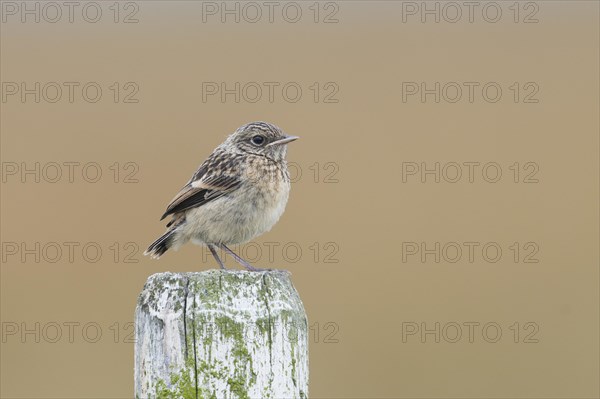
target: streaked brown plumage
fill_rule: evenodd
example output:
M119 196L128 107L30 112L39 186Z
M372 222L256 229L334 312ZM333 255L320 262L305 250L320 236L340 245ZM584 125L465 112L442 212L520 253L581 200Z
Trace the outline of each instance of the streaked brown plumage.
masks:
M172 219L167 225L168 231L153 243L145 253L157 259L170 248L176 249L190 240L201 245L207 245L220 266L225 267L216 252L216 248L221 248L232 255L237 261L250 270L258 270L232 252L226 245L244 243L271 229L283 212L288 198L290 186L289 176L285 159L288 143L298 138L294 136L287 136L276 126L263 122L253 122L239 128L220 145L213 152L194 174L190 180L171 201L161 219L172 215Z

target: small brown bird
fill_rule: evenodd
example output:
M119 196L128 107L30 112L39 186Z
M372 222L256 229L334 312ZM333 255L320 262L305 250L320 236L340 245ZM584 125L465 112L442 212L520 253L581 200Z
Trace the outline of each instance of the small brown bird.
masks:
M244 243L270 230L283 214L288 199L290 188L290 181L286 160L287 144L299 137L285 135L280 128L265 122L253 122L239 128L217 147L170 203L160 220L172 214L172 219L167 225L167 232L151 244L144 254L157 259L170 248L176 249L191 240L195 244L207 246L221 268L226 269L217 252L217 248L223 249L248 270L257 271L262 269L255 268L228 248L227 245Z

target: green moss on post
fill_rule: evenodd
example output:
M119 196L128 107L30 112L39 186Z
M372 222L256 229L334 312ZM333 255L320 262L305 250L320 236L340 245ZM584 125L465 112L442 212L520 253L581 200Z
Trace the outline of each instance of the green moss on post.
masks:
M181 274L163 273L150 276L139 298L135 316L136 330L135 367L135 396L142 398L253 398L273 397L306 398L308 389L308 330L306 317L302 303L290 280L289 273L281 271L257 272L212 270L207 272Z

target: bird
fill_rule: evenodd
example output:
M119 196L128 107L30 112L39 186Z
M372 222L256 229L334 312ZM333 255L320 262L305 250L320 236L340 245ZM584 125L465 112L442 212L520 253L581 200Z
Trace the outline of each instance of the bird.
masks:
M240 264L249 271L258 271L265 270L253 266L230 249L228 245L243 244L268 231L277 223L284 211L289 197L290 187L290 178L286 162L287 145L300 137L285 134L280 128L270 123L259 121L243 125L225 139L199 167L189 180L170 202L160 220L171 216L166 232L151 244L143 254L158 259L169 249L177 249L188 242L207 247L222 270L226 268L216 249L221 249L232 256Z

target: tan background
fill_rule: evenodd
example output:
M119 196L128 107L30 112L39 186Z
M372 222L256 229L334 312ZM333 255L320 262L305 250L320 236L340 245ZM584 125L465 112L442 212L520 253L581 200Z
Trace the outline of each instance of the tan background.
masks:
M125 342L137 295L150 274L163 271L199 271L216 266L202 249L190 245L155 262L136 253L137 263L124 263L125 243L134 242L141 251L164 230L158 218L172 196L216 145L239 125L254 120L268 120L303 138L290 146L289 159L301 167L302 177L294 185L285 215L272 231L257 240L264 253L256 264L290 269L313 328L310 358L310 397L536 397L599 397L598 264L598 89L599 6L597 2L536 1L538 23L522 23L533 8L523 9L516 24L509 3L500 3L504 14L498 23L487 23L477 11L473 22L419 22L419 16L403 16L401 2L337 2L337 23L314 23L311 3L302 3L303 16L299 23L288 23L276 12L274 23L220 22L216 16L203 23L201 2L139 1L138 24L114 23L110 3L102 3L103 17L99 23L87 23L76 9L75 22L35 23L8 15L1 28L1 81L6 82L98 82L104 90L101 101L91 104L77 94L72 104L63 97L57 104L12 96L2 103L2 161L46 165L50 162L96 162L102 166L103 178L93 185L76 173L74 182L38 183L8 175L2 186L2 243L98 243L104 251L96 264L82 260L80 245L72 263L65 252L56 263L6 254L1 269L1 317L5 334L1 348L1 397L6 398L131 398L133 390L133 344ZM476 175L473 183L421 182L415 176L402 183L402 162L473 162L501 164L503 179L492 185ZM464 98L456 103L402 99L402 82L498 82L504 93L498 103L487 103L478 92L472 104ZM296 82L304 89L301 101L286 102L278 91L273 102L202 100L202 82ZM404 255L402 242L448 243L497 242L504 252L497 263L486 262L478 251L472 264L465 256L455 263ZM462 325L463 338L453 344L454 329L439 337L402 336L403 325L425 322L427 327ZM513 183L510 164L536 162L538 184ZM138 103L113 103L111 83L136 82ZM337 103L314 102L309 86L314 82L338 84ZM514 82L538 84L537 103L514 102L509 86ZM114 183L110 164L136 162L138 183ZM510 244L536 242L538 263L514 262ZM498 343L487 343L480 330L485 323L497 323L503 331ZM301 247L303 256L296 264L285 260L281 248L288 242ZM9 327L33 328L40 322L39 343L34 335L7 334ZM97 323L103 334L95 344L93 329L83 338L81 328L87 323ZM536 342L524 343L528 321L537 325ZM328 161L336 164L335 183L324 182ZM336 263L324 262L332 241L337 246ZM52 344L51 322L62 326L62 337ZM468 322L480 323L472 343L467 340ZM270 264L265 242L280 243ZM67 338L69 322L78 323L72 343ZM116 263L110 245L116 241L122 248ZM316 183L311 166L317 161L322 169ZM520 322L518 344L510 326ZM316 241L321 248L317 257L311 247ZM114 323L119 323L117 344Z

